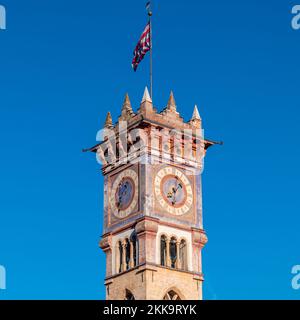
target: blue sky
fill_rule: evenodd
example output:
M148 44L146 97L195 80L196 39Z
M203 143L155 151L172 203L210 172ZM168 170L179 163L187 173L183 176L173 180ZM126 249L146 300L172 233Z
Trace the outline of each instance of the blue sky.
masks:
M148 83L148 56L135 74L131 69L132 52L146 22L144 1L51 0L33 1L0 0L7 10L7 31L0 31L0 128L1 151L0 164L0 262L7 270L7 291L0 290L0 299L104 299L103 281L105 266L104 256L98 247L102 228L103 180L93 154L81 154L81 149L95 144L96 133L102 126L107 111L111 110L115 120L119 114L124 96L128 91L134 108L138 108L144 88ZM205 276L204 293L205 299L300 299L300 292L291 289L291 267L300 263L299 167L300 77L300 32L291 28L293 1L224 1L218 0L154 1L153 33L154 37L154 103L160 109L166 105L170 89L174 91L179 111L186 120L190 119L194 104L198 104L207 137L225 142L224 146L209 149L203 177L204 221L209 241L202 255Z

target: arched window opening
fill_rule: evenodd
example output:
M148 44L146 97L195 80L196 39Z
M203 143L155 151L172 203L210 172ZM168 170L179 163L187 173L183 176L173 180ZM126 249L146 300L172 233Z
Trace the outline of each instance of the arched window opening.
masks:
M127 289L126 288L125 295L125 300L135 300L135 298L131 291Z
M173 290L169 290L171 291L167 292L163 299L164 300L181 300L180 296Z
M176 267L177 253L176 238L172 237L174 238L171 238L170 245L170 253L171 267L174 268Z
M179 251L179 255L180 265L182 270L186 270L188 269L187 260L187 245L185 240L183 240L180 242Z
M163 236L161 238L161 251L160 249L161 257L161 264L162 266L166 266L166 253L167 255L166 246L166 238L167 237Z
M133 252L133 266L136 267L138 263L137 250L137 236L135 232L135 230L131 235L130 240L132 244Z
M126 245L125 249L126 257L126 270L129 270L130 266L130 243L128 239L126 239Z
M122 271L123 255L123 250L121 241L119 241L118 250L119 248L119 273L123 272Z
M137 242L135 242L137 241L133 242L133 252L134 266L135 268L137 265Z

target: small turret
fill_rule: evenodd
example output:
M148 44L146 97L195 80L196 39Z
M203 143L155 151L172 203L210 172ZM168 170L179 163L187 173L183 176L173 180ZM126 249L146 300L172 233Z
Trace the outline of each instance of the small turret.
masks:
M193 126L198 127L196 128L200 128L201 126L201 120L202 122L197 105L195 105L193 115L189 123Z
M161 113L163 115L169 115L173 117L178 117L179 115L179 113L177 111L177 107L173 92L174 91L171 91L167 105L163 110Z
M140 113L144 113L145 114L153 112L153 103L151 98L147 87L146 86L144 93L139 110Z
M105 122L105 128L109 129L113 129L114 126L113 125L112 117L110 112L108 112L107 115Z
M166 110L174 112L178 111L177 110L176 104L174 96L173 91L171 91L170 95L166 109Z
M123 104L122 109L121 118L125 120L128 120L126 119L130 118L136 114L133 111L130 100L128 94L126 94Z

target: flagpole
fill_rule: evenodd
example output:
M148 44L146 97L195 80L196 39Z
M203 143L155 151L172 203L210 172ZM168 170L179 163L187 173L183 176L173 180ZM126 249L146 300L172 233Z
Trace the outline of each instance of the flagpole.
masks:
M153 101L153 58L152 60L153 56L152 35L152 17L151 2L150 5L148 12L149 19L150 33L150 92L151 98Z

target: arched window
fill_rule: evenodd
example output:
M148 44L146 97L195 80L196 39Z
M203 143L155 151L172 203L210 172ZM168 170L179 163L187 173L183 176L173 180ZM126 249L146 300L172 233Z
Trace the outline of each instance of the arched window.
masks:
M126 239L126 250L125 248L126 256L126 270L129 270L130 266L130 243L128 239Z
M131 291L127 289L125 291L125 300L135 300L135 298Z
M115 257L116 261L115 265L116 269L116 273L121 273L129 270L137 266L138 262L138 243L136 235L134 231L129 237L123 240L119 240L116 245L116 252Z
M137 243L135 240L133 243L133 252L134 266L135 268L137 265Z
M160 249L161 257L161 264L162 266L166 266L166 252L167 254L166 249L166 238L165 236L161 236L161 246L160 244L161 250Z
M173 290L169 290L171 291L167 292L163 299L164 300L181 300L180 296Z
M123 250L121 241L119 241L118 250L119 248L119 271L117 272L121 273L123 271L122 267L123 259Z
M176 264L177 257L177 253L176 238L172 237L170 243L170 251L171 267L174 268L175 268Z
M180 265L182 270L188 270L187 259L187 245L185 240L181 240L179 248L179 255Z
M131 242L132 242L133 252L133 256L134 264L133 262L134 267L136 267L138 263L137 250L137 236L135 231L131 234L130 241Z

